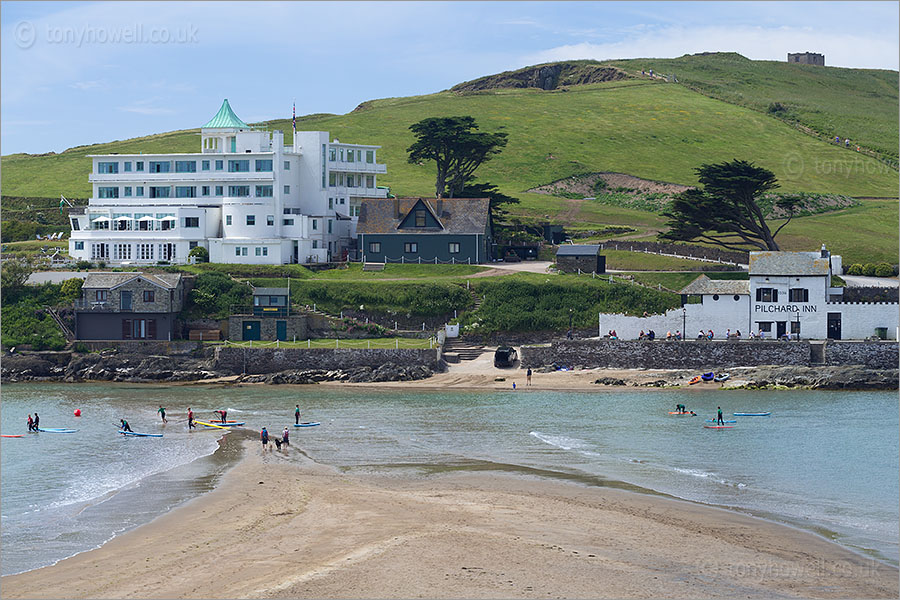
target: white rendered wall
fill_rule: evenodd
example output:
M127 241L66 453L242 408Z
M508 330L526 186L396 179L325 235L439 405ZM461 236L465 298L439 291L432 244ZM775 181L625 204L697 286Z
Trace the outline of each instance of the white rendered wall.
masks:
M875 335L875 328L884 327L888 329L888 339L895 339L900 319L897 303L827 303L824 312L841 313L841 339L863 339Z

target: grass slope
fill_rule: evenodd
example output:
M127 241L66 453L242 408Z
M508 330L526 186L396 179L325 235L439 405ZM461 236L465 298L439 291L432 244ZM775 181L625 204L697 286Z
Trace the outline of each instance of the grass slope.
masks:
M827 138L849 137L853 144L858 144L896 162L898 155L898 75L896 71L868 69L852 69L798 64L776 61L753 61L735 53L717 53L706 55L688 55L673 59L638 59L609 61L605 63L639 76L642 70L675 76L679 83L718 99L764 112L774 103L781 103L786 110L770 113L779 118L802 125Z

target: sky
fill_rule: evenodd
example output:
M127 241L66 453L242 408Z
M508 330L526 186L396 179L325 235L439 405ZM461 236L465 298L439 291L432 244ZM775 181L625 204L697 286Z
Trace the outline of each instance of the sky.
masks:
M485 75L551 61L571 59L668 58L704 51L734 51L756 60L786 60L787 52L824 52L828 66L898 70L898 2L514 2L0 2L0 154L59 152L73 146L125 139L159 132L199 127L215 114L226 97L238 116L247 122L289 117L295 100L298 114L347 113L366 100L434 93Z

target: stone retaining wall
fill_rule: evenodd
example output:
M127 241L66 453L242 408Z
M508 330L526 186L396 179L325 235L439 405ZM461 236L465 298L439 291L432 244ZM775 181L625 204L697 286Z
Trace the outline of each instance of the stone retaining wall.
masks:
M706 342L688 341L682 342L618 340L563 340L541 347L522 347L519 352L522 368L557 364L570 366L624 368L718 368L740 366L775 365L808 365L810 358L809 344L802 342L738 342L714 341Z
M896 342L834 341L829 341L825 347L825 365L841 365L856 364L877 369L896 369L900 360L900 345Z
M154 355L187 355L196 353L204 349L204 344L198 341L182 340L172 341L106 340L100 341L96 340L76 341L77 346L84 346L93 352L109 349L116 349L119 353Z
M286 370L318 369L327 370L348 369L365 366L377 368L386 363L392 363L398 366L425 366L439 371L439 351L434 349L378 349L270 348L254 348L216 347L213 361L214 369L219 372L258 374L273 373Z

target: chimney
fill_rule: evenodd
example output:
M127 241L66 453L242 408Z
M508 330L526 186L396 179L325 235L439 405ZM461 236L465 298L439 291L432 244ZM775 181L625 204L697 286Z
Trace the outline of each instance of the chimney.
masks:
M399 202L399 198L395 197L393 202L394 206L394 210L395 218L399 219L401 215L400 214Z
M437 217L441 218L443 211L443 200L440 198L438 198L436 203L436 207Z
M830 255L829 251L826 248L826 246L823 242L821 249L821 258L828 258Z

